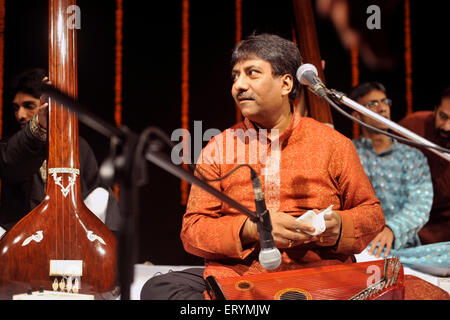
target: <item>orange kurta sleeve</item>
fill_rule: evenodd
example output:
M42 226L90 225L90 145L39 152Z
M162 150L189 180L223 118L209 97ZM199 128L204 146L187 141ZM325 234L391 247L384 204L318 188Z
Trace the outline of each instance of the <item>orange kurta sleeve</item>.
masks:
M242 259L246 257L253 251L254 247L243 250L240 239L240 231L247 217L246 215L231 208L224 210L222 202L214 196L197 186L193 185L190 192L186 212L183 218L181 237L185 250L190 253L208 259L214 259L233 258ZM201 175L203 179L213 180L221 177L224 173L221 172L223 169L219 163L214 163L214 154L219 149L214 149L212 155L208 154L208 149L203 149L201 156L207 163L197 164L196 173L197 176ZM223 193L220 181L208 182L213 187ZM213 138L207 146L218 145ZM240 203L242 199L233 199ZM226 195L233 198L233 195Z
M342 227L341 235L336 252L346 254L357 254L364 250L373 239L383 228L385 223L380 204L374 193L373 189L368 178L365 173L353 144L350 140L346 139L334 154L336 161L331 162L331 166L330 170L338 177L338 181L342 196L342 210L336 210L340 213L342 220Z

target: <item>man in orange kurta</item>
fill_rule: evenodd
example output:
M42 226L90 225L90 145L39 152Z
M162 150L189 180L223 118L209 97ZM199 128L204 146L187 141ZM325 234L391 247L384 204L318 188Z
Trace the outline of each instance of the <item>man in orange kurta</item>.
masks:
M282 262L276 271L354 262L353 255L362 251L384 227L384 218L380 204L364 171L352 142L335 130L310 118L302 118L293 107L293 102L302 89L295 74L302 61L298 49L294 43L274 35L263 34L249 37L235 48L232 59L233 97L246 120L212 139L197 160L196 174L210 180L213 186L251 210L256 210L249 169L244 167L224 178L231 170L244 163L253 167L260 177L273 228L274 243L282 251ZM150 279L141 290L141 299L199 299L205 288L203 279L212 274L217 278L267 272L258 262L259 238L256 222L196 186L192 186L182 227L181 236L185 249L192 254L205 258L206 270L188 270L182 273L174 272ZM295 219L308 210L325 209L333 204L332 214L325 219L326 229L320 236L312 236L308 233L315 230L313 226Z
M217 181L242 163L249 164L259 174L272 222L275 243L282 252L282 262L276 271L352 262L353 254L361 252L373 238L385 226L382 210L351 141L336 131L310 118L302 117L291 105L301 89L294 75L302 60L294 43L273 35L258 35L243 41L234 51L232 65L232 94L245 120L212 139L198 160L196 172L212 182L213 186L251 210L255 210L255 198L248 168L242 168L224 179ZM259 240L256 223L243 214L193 185L190 194L181 234L181 238L187 252L206 258L204 277L213 274L216 278L267 272L258 262ZM333 213L326 221L327 230L318 237L310 236L307 231L315 230L310 225L295 220L308 210L323 210L333 204Z
M353 254L361 252L373 238L384 226L384 219L379 203L365 174L351 141L336 131L310 118L302 118L295 110L291 116L288 126L277 139L263 138L248 118L214 138L204 150L200 159L203 163L197 165L197 172L209 179L219 179L239 165L239 154L227 155L227 146L234 146L245 153L247 164L252 156L258 159L252 166L260 177L269 213L281 216L294 226L290 230L301 229L302 225L295 226L295 218L309 210L326 208L333 204L333 211L341 218L340 235L332 239L310 237L300 232L304 239L295 240L295 235L278 234L277 219L272 217L275 241L282 252L282 263L275 271L342 263L351 263ZM267 272L258 261L259 246L258 235L246 243L242 238L242 232L246 223L252 223L248 217L194 185L190 194L181 234L184 247L188 252L206 259L206 268L204 276L213 275L217 278ZM214 187L251 210L255 210L255 200L248 167L244 167L222 180L211 183ZM251 148L258 150L266 149L267 156L264 164L259 161L260 152L252 153ZM252 132L247 139L242 139L244 132ZM279 151L272 147L274 143L279 145ZM273 167L267 170L267 162Z

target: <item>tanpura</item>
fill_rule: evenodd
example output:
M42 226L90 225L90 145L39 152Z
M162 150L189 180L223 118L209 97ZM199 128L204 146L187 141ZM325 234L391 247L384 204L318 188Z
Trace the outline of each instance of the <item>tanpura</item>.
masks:
M325 84L323 69L321 67L321 57L313 9L311 0L294 0L292 1L295 20L295 29L294 27L296 38L298 39L300 52L305 63L310 63L316 66L319 76ZM329 104L324 100L320 98L305 88L302 93L302 105L297 109L301 111L301 115L306 115L320 122L333 126L333 120Z
M50 99L49 103L47 179L46 195L43 201L12 228L0 241L0 299L13 299L34 291L40 291L43 296L48 291L52 300L57 292L60 298L113 299L118 292L116 274L117 267L116 250L117 243L113 234L84 204L81 192L80 175L78 121L76 115ZM49 0L49 77L52 85L72 96L77 97L77 49L76 30L68 22L68 9L75 4L75 0Z

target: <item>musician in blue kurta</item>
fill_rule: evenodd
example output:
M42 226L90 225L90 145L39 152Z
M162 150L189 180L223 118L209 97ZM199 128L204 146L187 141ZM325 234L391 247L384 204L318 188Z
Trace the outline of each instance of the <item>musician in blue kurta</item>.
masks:
M425 156L418 150L389 138L391 146L386 150L376 153L371 140L364 137L359 139L353 141L365 171L371 182L377 197L380 201L382 206L387 228L391 230L393 237L392 249L398 249L420 245L420 240L418 236L418 232L428 220L433 198L433 191L429 167ZM385 254L389 254L388 242L386 244ZM376 244L375 238L372 244Z
M373 254L377 257L399 256L403 263L421 265L425 265L442 268L449 268L448 257L450 243L446 242L422 247L417 233L428 221L433 199L433 189L429 167L425 156L417 149L394 140L383 134L361 127L361 138L353 140L364 169L371 182L377 197L381 203L386 222L386 226L374 239L368 248L368 253ZM363 83L353 89L349 97L385 118L390 119L391 100L387 98L385 87L381 83L372 82L370 83ZM388 127L368 117L354 112L354 116L371 125L386 131Z

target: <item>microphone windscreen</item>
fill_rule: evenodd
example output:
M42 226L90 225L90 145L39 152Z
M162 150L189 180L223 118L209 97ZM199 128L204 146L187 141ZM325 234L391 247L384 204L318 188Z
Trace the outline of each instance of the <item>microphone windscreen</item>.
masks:
M259 261L262 267L266 269L271 270L277 268L281 263L281 255L280 251L276 248L272 248L270 249L261 249L260 253L259 254Z
M304 85L308 85L311 84L308 80L305 74L305 73L309 71L313 73L316 76L318 76L318 73L316 68L314 65L307 63L306 64L302 64L298 69L296 73L296 76L299 82Z

